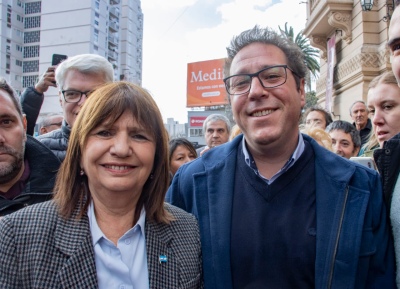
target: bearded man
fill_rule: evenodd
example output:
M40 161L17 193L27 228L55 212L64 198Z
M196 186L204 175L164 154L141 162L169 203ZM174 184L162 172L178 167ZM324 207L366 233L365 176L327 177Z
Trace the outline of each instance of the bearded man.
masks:
M0 217L9 214L29 205L45 201L51 199L54 182L57 170L60 165L58 158L44 145L32 137L26 134L26 120L18 100L13 90L4 79L0 78Z

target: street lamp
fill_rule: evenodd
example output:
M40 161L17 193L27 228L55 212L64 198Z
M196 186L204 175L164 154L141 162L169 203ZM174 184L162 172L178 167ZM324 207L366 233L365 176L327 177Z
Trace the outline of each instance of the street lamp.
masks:
M361 0L361 6L363 11L371 11L373 6L374 2L373 0Z
M394 0L392 0L392 2L391 4L385 3L386 9L386 14L383 18L383 22L384 20L385 22L391 19L391 11L393 12L395 7ZM374 0L360 0L362 9L364 11L371 11L374 4ZM385 1L386 3L386 0Z

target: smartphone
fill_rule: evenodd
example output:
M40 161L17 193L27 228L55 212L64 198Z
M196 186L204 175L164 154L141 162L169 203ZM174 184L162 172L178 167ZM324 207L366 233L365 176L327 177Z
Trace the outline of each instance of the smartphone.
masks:
M63 60L67 59L67 55L55 54L53 54L52 57L52 62L51 64L52 66L57 65L63 61Z
M378 171L378 170L375 163L374 159L371 157L351 157L350 160L358 163L371 169Z

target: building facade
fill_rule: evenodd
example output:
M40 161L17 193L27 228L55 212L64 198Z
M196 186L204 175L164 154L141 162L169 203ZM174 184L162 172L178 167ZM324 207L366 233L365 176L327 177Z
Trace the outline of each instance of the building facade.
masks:
M170 139L183 137L187 137L187 124L179 124L179 122L174 120L174 118L167 118L167 123L164 124L164 126L168 133Z
M0 43L1 47L0 66L0 76L4 77L18 92L22 92L24 88L35 85L38 79L51 64L52 54L63 54L70 56L86 53L98 54L108 59L114 68L116 81L122 79L141 84L142 76L142 57L143 17L140 0L71 0L65 1L43 0L0 0ZM61 111L58 96L58 91L54 88L50 88L45 94L45 101L42 107L41 114Z
M316 92L320 104L324 107L326 102L328 65L328 40L334 37L335 57L333 64L333 83L332 88L333 94L331 110L335 118L350 121L349 108L352 103L357 100L362 100L366 101L369 83L374 77L391 68L389 52L386 48L390 18L392 11L391 0L378 0L371 11L363 11L359 0L307 0L307 22L304 31L305 36L309 38L311 44L321 50L320 75L316 85Z

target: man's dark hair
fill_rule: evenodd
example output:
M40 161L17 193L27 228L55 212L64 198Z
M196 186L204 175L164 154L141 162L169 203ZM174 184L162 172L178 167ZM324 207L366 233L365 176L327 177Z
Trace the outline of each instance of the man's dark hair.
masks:
M23 114L21 105L17 97L15 92L12 88L6 81L4 78L0 77L0 89L5 91L10 97L18 113L21 118L23 117Z
M326 126L327 126L333 122L333 120L331 114L326 111L326 110L319 106L313 106L309 108L304 112L303 118L303 122L305 122L306 119L308 114L313 111L321 112L324 116L326 124Z
M352 140L355 147L361 147L361 139L359 133L356 128L355 126L348 122L347 121L337 120L338 121L333 121L330 125L326 127L325 131L329 133L334 130L338 130L342 131L347 134L350 134Z

